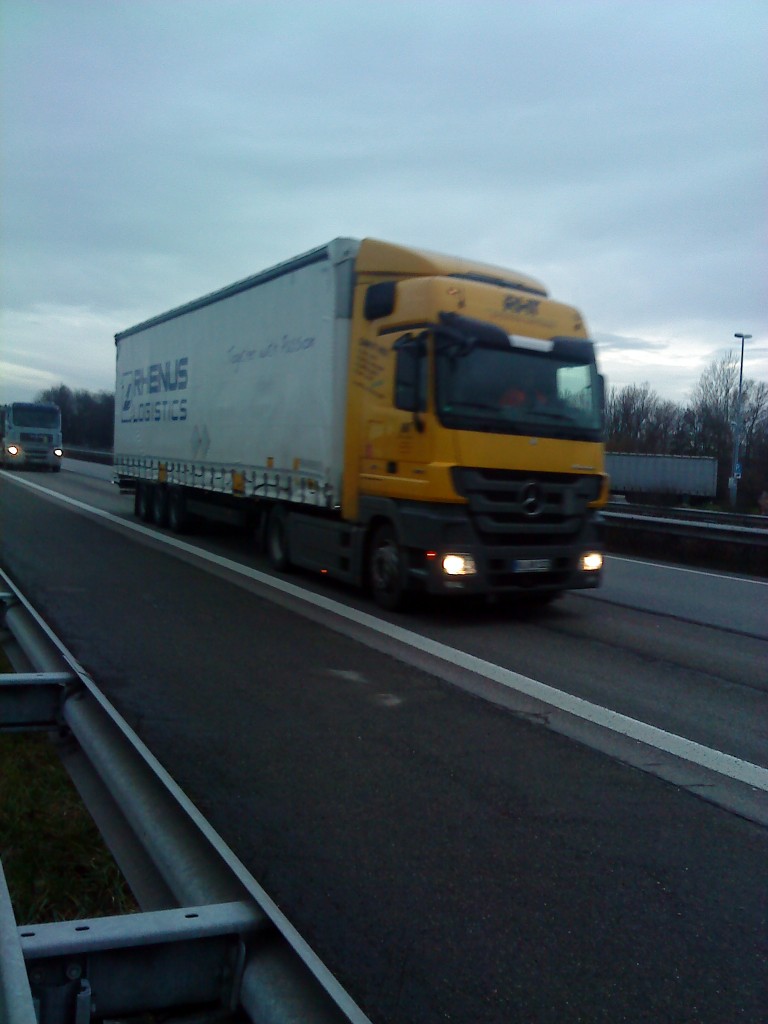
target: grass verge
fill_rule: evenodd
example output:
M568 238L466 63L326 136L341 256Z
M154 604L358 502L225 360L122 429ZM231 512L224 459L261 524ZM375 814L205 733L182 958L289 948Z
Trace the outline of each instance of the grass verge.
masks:
M124 879L73 785L53 746L43 733L0 733L0 855L17 922L26 925L52 921L73 920L134 912L138 909ZM0 649L0 671L11 671Z

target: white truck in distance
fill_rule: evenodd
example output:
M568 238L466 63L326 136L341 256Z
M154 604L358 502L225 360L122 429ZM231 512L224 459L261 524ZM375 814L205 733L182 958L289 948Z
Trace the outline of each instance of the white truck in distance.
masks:
M19 402L0 407L0 464L6 468L23 467L36 467L58 472L61 468L62 450L61 413L59 407L52 403L33 403Z

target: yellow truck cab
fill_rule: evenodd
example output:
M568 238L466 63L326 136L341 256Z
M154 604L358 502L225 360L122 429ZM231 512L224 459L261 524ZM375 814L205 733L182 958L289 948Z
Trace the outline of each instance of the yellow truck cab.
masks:
M372 534L369 561L374 588L397 603L407 578L435 592L527 593L545 601L565 589L598 585L602 561L593 513L608 499L602 447L603 385L581 315L574 309L551 300L540 282L511 271L366 240L358 251L350 368L346 461L348 471L342 507L346 519L365 519Z

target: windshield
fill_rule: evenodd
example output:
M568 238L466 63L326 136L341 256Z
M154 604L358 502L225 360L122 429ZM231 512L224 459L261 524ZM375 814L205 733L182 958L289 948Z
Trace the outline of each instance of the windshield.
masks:
M13 421L16 426L21 427L46 428L47 429L58 430L60 426L60 413L58 409L46 406L14 404L12 410Z
M459 429L493 431L589 440L599 440L602 422L601 401L602 393L591 346L582 341L568 342L512 342L503 347L471 339L460 341L454 330L447 334L437 333L436 358L437 410L442 422Z

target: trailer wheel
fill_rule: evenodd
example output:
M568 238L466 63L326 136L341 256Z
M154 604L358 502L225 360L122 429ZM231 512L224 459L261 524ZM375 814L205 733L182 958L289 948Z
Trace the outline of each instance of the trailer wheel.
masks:
M160 527L166 527L168 523L168 495L167 486L163 485L157 485L153 488L154 492L152 498L152 519L155 524Z
M388 523L384 523L375 531L369 552L368 570L370 591L376 603L386 610L393 611L402 609L406 603L407 589L406 585L407 571L406 555L397 538L394 528Z
M279 571L288 571L291 565L288 541L287 520L287 514L281 506L277 505L271 511L267 522L266 535L266 550L269 561L273 568Z
M180 534L185 533L188 528L189 523L189 519L186 506L186 498L184 493L179 487L173 487L169 489L168 498L168 526L173 533Z
M152 486L144 482L140 482L136 484L135 501L135 513L143 522L151 522L153 509L152 492Z

